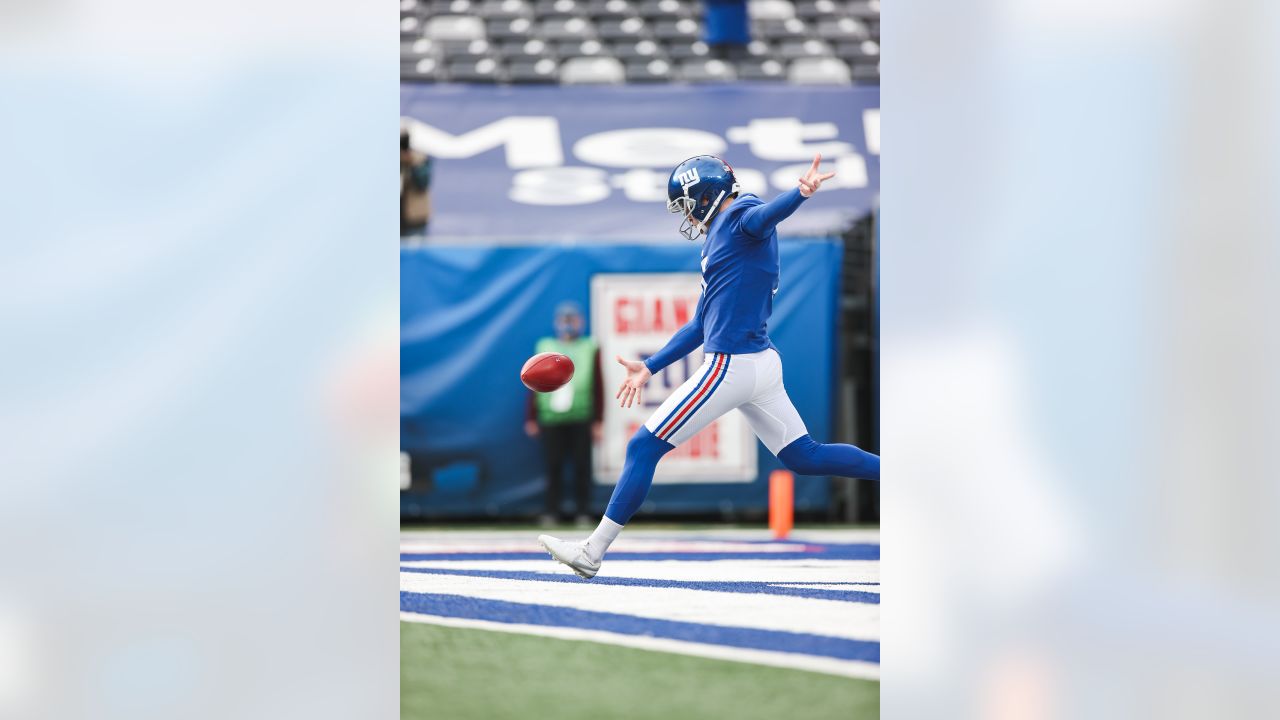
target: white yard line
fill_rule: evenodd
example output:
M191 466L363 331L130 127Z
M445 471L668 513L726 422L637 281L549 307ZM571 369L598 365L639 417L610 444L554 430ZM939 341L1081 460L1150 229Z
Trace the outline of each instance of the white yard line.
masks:
M553 606L655 619L811 634L857 640L879 640L880 616L878 605L778 595L709 591L670 588L593 584L589 582L574 583L415 573L401 573L401 591L457 595L493 600Z
M879 581L879 561L843 560L802 560L632 561L610 561L606 558L599 577L636 578L718 582L737 581L797 584L801 583L848 582L874 583ZM541 558L525 560L467 560L462 558L447 560L421 560L401 561L400 566L407 568L452 568L493 571L522 571L564 575L571 572L545 555ZM839 589L863 590L868 588L848 586Z
M797 583L787 582L785 583L769 583L782 587L825 590L846 591L853 591L878 594L880 593L880 586L877 584L852 584L848 585L836 584L808 583Z
M684 641L573 628L504 623L401 612L401 621L550 637L571 640L586 641L725 660L789 668L849 677L879 680L880 670L877 664L788 653L746 649L696 643Z

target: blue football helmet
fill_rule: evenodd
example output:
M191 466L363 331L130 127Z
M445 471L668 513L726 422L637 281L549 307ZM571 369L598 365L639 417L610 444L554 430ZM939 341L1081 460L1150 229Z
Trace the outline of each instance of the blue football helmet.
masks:
M706 231L725 198L736 196L740 189L731 167L724 161L712 155L700 155L688 159L679 164L672 172L668 182L668 211L684 215L680 231L688 240L694 241Z

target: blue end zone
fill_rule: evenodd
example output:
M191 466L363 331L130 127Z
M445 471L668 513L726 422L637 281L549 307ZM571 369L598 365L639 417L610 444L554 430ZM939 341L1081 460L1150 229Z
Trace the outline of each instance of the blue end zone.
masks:
M637 578L597 577L590 583L597 585L639 586L726 592L778 595L871 604L880 604L879 593L851 590L830 590L810 588L792 587L765 582L743 581L691 581ZM401 572L499 578L518 580L575 583L589 582L573 575L518 571L402 567ZM811 584L828 584L821 581Z
M879 642L838 638L810 634L682 622L568 608L472 598L458 595L413 593L401 591L401 611L448 617L556 627L566 627L630 635L655 637L699 643L875 663L879 663Z

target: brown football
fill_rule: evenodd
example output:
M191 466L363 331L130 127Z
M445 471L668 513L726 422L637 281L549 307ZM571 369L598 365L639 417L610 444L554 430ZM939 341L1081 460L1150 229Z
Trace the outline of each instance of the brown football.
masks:
M545 352L532 356L524 365L520 374L521 381L530 389L537 392L551 392L561 387L571 379L574 373L574 366L570 358L562 354L550 352Z

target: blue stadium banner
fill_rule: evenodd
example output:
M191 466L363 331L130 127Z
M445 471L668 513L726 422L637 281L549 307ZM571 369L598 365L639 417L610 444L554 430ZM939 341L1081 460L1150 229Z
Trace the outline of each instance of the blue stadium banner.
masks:
M642 273L650 277L649 288L670 282L669 295L680 296L682 279L693 279L688 288L696 289L699 251L682 240L681 244L645 245L590 244L512 247L424 244L401 249L401 449L407 454L413 481L400 500L404 517L530 516L543 508L544 476L541 446L522 431L528 393L517 376L540 336L552 334L554 309L565 300L577 303L589 317L587 331L618 352L641 353L680 319L674 305L659 312L655 306L631 307L617 300ZM789 395L815 439L831 440L835 393L838 297L843 246L838 240L781 241L782 290L777 294L768 332L782 354ZM671 457L671 466L654 486L644 507L645 512L680 513L762 510L767 506L767 477L780 464L754 437L732 438L737 419L728 420L720 437L706 436L684 456ZM609 497L630 425L647 417L645 407L619 416L607 431L598 470L607 470L592 488L593 510L602 511ZM796 502L798 510L822 509L831 501L826 478L797 477ZM651 381L655 399L662 398L684 379L682 369L660 374ZM635 338L607 327L611 314L616 321L647 326ZM606 388L606 401L613 401L613 386Z
M727 86L511 87L401 84L402 123L409 130L412 145L435 158L432 192L433 214L429 237L443 239L483 236L521 242L555 239L598 241L677 239L675 220L665 212L666 184L672 166L696 154L716 154L732 165L745 191L767 198L794 186L816 152L824 155L824 165L838 175L779 229L786 235L824 235L843 228L878 205L879 171L879 88L736 84Z

